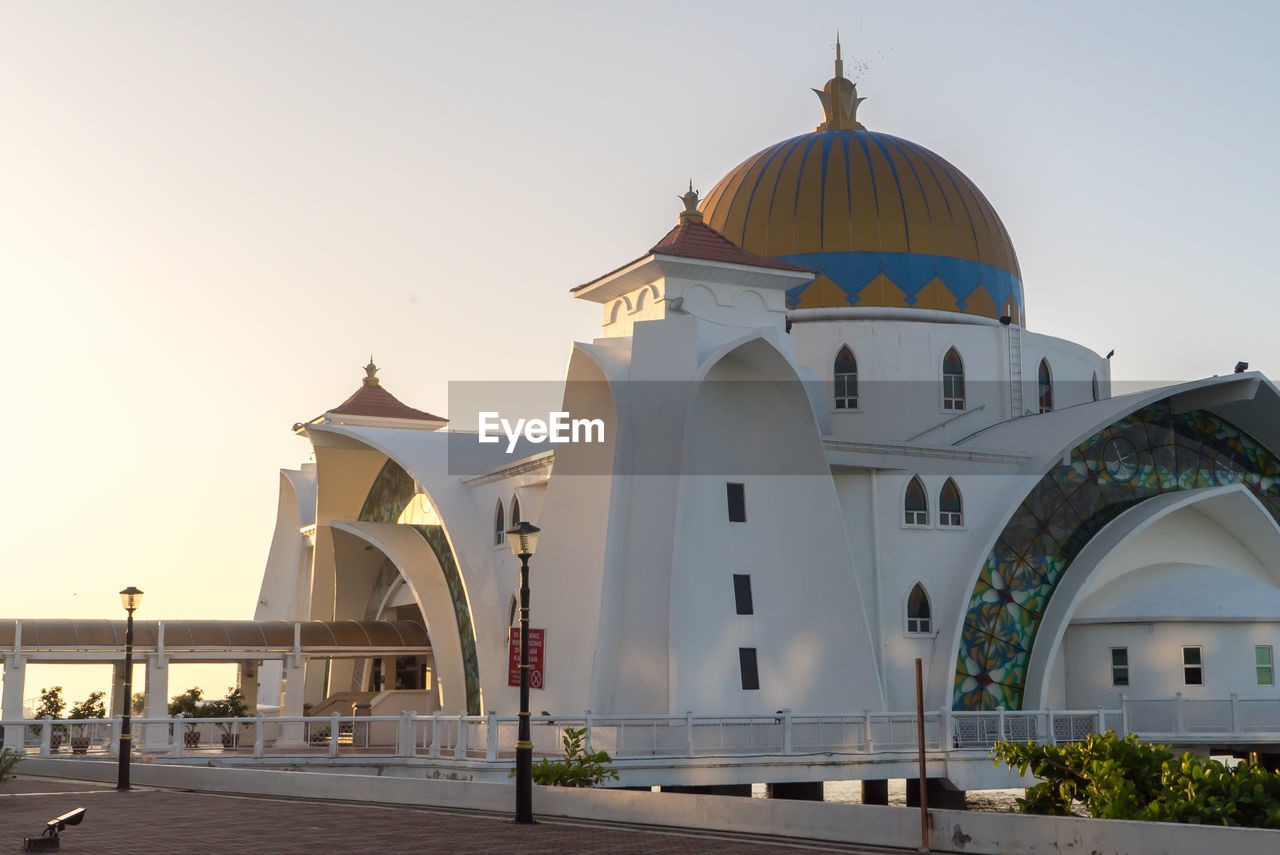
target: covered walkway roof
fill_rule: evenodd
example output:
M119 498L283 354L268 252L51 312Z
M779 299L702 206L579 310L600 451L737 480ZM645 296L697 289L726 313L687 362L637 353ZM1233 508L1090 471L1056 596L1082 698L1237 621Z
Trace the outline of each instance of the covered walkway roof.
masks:
M399 621L329 621L177 620L173 621L134 621L134 654L141 656L153 654L190 661L220 661L262 658L278 659L290 654L344 658L358 658L380 655L413 655L431 652L426 628L416 623ZM124 620L26 619L0 621L0 652L32 660L55 661L114 661L123 658L126 627Z

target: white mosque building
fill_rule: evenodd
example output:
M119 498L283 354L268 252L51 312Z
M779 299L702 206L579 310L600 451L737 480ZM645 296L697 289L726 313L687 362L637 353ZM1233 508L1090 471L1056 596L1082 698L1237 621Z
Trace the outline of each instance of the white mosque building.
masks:
M519 566L503 534L518 519L543 529L532 565L532 625L546 634L533 708L561 713L642 714L882 711L914 708L914 659L923 659L927 709L1111 709L1128 698L1278 698L1273 658L1280 634L1280 397L1268 379L1248 371L1113 398L1108 358L1027 325L1028 309L1013 243L991 204L957 167L916 143L865 128L856 118L861 99L836 58L836 74L819 93L826 118L815 130L769 146L730 170L701 201L691 190L676 227L641 256L570 292L602 307L600 337L571 344L561 410L603 423L602 442L480 442L480 435L446 430L447 420L406 406L381 387L374 368L346 402L294 428L314 446L314 463L281 473L278 519L256 613L258 620L393 620L424 625L431 653L262 666L262 702L281 688L286 713L398 688L422 712L514 712L519 691L509 684L509 628L515 623Z

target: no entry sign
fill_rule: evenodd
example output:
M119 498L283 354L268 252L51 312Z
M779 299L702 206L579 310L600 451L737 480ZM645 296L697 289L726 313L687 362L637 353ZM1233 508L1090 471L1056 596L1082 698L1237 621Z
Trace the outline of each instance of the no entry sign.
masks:
M540 689L544 688L543 677L543 669L545 645L545 629L529 628L529 685L531 689ZM508 685L515 687L520 686L520 627L511 627L509 635L509 670Z

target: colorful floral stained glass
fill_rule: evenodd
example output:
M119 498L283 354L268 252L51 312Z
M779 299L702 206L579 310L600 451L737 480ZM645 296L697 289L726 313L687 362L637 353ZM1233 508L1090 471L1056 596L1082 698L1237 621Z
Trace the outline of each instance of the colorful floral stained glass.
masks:
M980 571L968 604L957 660L953 697L955 710L1020 709L1030 653L1043 615L1065 570L1093 536L1118 515L1147 498L1164 493L1237 483L1246 485L1280 522L1280 459L1244 431L1203 410L1174 414L1168 402L1160 402L1131 414L1122 421L1106 427L1073 449L1069 461L1055 466L1033 488L1009 520Z

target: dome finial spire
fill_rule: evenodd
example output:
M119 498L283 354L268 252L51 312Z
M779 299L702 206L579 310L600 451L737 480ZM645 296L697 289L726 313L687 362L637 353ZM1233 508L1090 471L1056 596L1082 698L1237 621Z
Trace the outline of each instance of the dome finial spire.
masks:
M865 130L865 126L856 120L856 113L859 105L866 99L858 96L856 84L845 78L840 39L837 31L836 48L836 55L834 63L834 75L821 90L813 90L819 97L824 109L825 121L816 128L817 131L838 130Z
M371 354L369 362L364 368L366 375L363 379L363 385L368 386L376 386L380 384L379 378L375 375L378 369L374 362Z
M698 191L694 190L690 178L688 191L679 197L685 206L685 210L680 213L679 218L679 223L700 222L704 221L702 215L698 210L699 196Z

